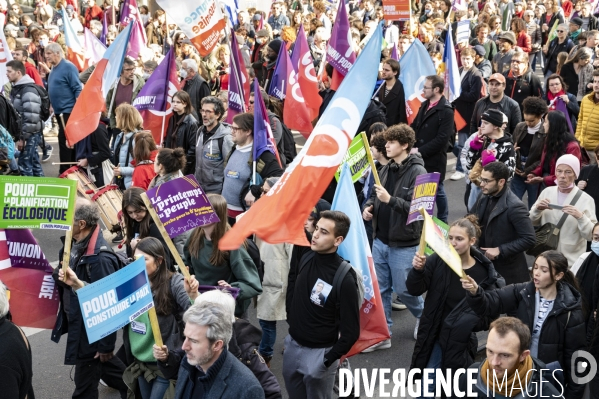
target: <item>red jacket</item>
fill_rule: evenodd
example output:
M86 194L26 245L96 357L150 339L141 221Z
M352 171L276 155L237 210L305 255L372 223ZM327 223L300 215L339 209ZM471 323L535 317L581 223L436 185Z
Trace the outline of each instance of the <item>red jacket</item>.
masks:
M564 12L565 17L568 18L569 18L573 10L573 3L569 0L565 0L561 2L561 6Z
M39 73L34 65L28 62L25 62L26 74L28 75L34 80L35 84L40 85L38 86L44 87L42 80Z
M85 26L86 28L90 28L90 21L96 19L100 21L102 21L103 16L103 12L101 8L99 6L95 5L92 7L88 7L85 11Z
M543 182L547 187L556 185L555 182L556 179L555 172L557 157L554 157L550 162L550 168L549 175L543 177ZM567 144L566 151L563 155L567 154L571 154L580 159L581 157L581 152L579 143L575 139ZM541 158L541 162L538 167L531 172L536 176L543 176L543 166L545 162L546 152L546 147L544 147Z
M158 150L154 150L151 154L149 161L144 161L144 163L137 166L135 160L130 163L134 166L134 170L132 176L132 186L139 187L147 191L149 185L152 180L156 175L154 168L154 164L156 156L157 156Z
M521 48L524 52L529 53L532 49L531 39L527 32L526 31L522 31L518 34L517 39L517 43L516 45Z

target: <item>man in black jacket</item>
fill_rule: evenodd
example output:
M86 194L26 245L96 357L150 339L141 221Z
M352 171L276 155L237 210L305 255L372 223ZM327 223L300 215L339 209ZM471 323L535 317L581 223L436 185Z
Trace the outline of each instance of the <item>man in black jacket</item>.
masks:
M508 123L503 133L512 133L515 129L516 125L522 120L522 116L518 103L506 95L505 96L504 90L506 86L506 80L505 76L499 73L494 73L489 77L488 88L489 95L477 101L470 122L470 134L476 133L480 125L482 114L489 109L497 109L508 117Z
M58 343L62 334L68 332L64 364L75 365L74 381L75 389L72 398L98 398L98 385L100 378L110 386L119 390L122 398L127 398L127 388L122 379L122 375L125 367L121 360L113 356L116 339L116 332L112 333L96 342L89 343L76 291L84 286L95 282L117 271L120 265L118 258L103 237L99 224L100 214L97 205L86 199L78 198L75 207L73 230L73 240L70 256L70 264L65 277L59 264L52 275L58 282L59 295L61 300L58 314L51 338L54 342ZM59 254L59 259L63 258L64 247Z
M480 249L493 263L498 273L505 278L507 284L524 282L530 280L525 252L534 246L536 241L534 229L526 205L508 188L509 168L502 162L492 162L483 167L481 174L481 194L470 212L478 216L482 232L479 242Z
M464 121L463 126L456 126L458 133L457 142L453 149L453 152L457 159L456 166L456 172L451 176L451 180L459 180L464 177L463 170L460 159L460 154L463 147L469 136L469 127L467 121L471 120L472 114L476 103L481 97L481 90L483 83L483 78L481 73L478 68L474 65L476 53L473 49L467 48L462 50L460 54L462 65L460 69L461 79L461 94L453 103L456 113L460 115L461 119ZM478 46L484 50L482 46Z
M530 355L531 334L527 326L517 318L511 317L503 317L496 320L491 324L486 347L487 357L484 362L473 364L468 368L476 370L476 382L474 386L468 386L469 379L465 373L460 376L459 390L461 395L454 389L454 394L461 396L473 389L477 398L510 397L517 399L539 397L563 398L563 391L551 384L552 371L547 369L544 363ZM507 373L507 378L503 375Z
M424 303L421 296L413 296L408 293L405 283L408 274L412 267L411 262L418 248L422 229L422 222L418 221L406 225L413 193L415 180L418 175L425 174L424 162L418 154L409 154L415 142L415 133L408 125L400 124L388 128L384 133L387 155L390 159L389 163L379 171L381 185L375 184L370 198L363 207L363 220L373 220L373 256L382 300L390 333L393 322L391 316L392 309L391 296L392 290L417 319L414 336L416 337L420 318L422 314ZM390 348L392 341L386 340L366 351Z
M211 95L210 89L208 84L200 74L198 69L199 67L197 61L191 58L182 61L182 71L185 70L186 78L183 90L188 93L191 99L191 104L195 112L198 113L201 108L201 102L203 98Z
M504 73L506 80L506 85L504 91L506 95L516 101L520 106L521 114L522 112L522 104L523 100L529 97L543 97L543 90L541 82L539 78L529 66L528 54L516 48L511 60L511 67L509 71Z
M359 304L356 272L351 267L340 282L339 293L335 284L335 278L339 268L343 267L344 261L337 253L337 249L349 232L350 220L346 214L338 211L323 211L312 235L311 250L302 257L294 283L289 285L287 298L289 306L288 320L289 326L289 334L285 339L285 349L283 361L283 376L290 399L332 399L335 376L340 357L348 353L360 335ZM324 301L313 298L311 294L322 283Z
M405 106L405 94L403 85L399 80L400 69L399 62L390 58L383 63L383 68L381 74L384 82L379 90L378 96L380 101L386 106L386 125L391 126L400 123L407 123L407 118Z
M447 163L447 150L450 140L453 144L455 137L454 108L443 95L445 87L443 78L436 75L426 76L423 88L423 95L426 100L421 106L418 113L411 126L414 130L416 135L416 142L410 153L419 153L423 159L427 173L438 172L440 176L436 199L437 209L437 217L447 224L448 212L448 203L443 184Z

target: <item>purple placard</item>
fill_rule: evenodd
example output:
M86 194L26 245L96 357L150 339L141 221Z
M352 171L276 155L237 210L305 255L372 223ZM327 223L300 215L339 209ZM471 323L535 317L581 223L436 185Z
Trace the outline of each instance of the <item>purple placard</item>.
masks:
M8 229L4 231L6 238L11 265L13 267L41 270L45 272L52 272L53 268L46 258L37 241L29 229Z
M440 174L436 172L434 173L428 173L417 176L415 182L413 195L410 207L410 210L406 225L418 220L423 220L423 218L419 211L420 208L424 208L432 218L434 208L437 190L440 178Z
M147 191L147 195L151 202L166 230L171 239L189 230L220 221L209 201L205 193L193 175L188 175L164 183L157 187Z

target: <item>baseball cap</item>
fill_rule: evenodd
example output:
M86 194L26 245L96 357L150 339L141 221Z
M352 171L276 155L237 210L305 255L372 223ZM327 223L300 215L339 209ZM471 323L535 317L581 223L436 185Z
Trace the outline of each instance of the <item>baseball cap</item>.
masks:
M484 47L481 45L475 45L473 48L477 55L481 56L485 56L486 55L486 51Z
M494 73L489 77L489 81L494 80L498 81L499 82L504 84L506 83L506 79L505 78L502 74L498 73Z

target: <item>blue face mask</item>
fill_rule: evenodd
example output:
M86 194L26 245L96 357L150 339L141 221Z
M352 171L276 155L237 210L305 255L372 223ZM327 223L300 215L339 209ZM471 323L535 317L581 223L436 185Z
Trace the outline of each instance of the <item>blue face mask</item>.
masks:
M595 254L599 256L599 242L593 241L591 243L591 249Z

